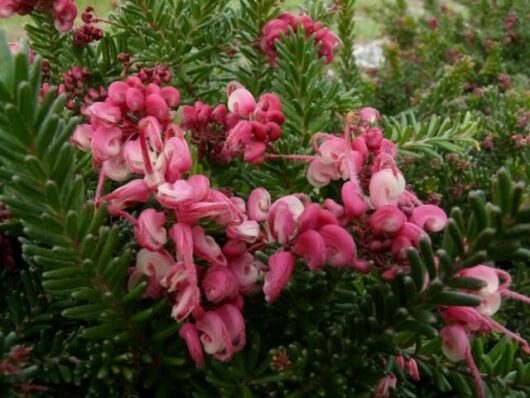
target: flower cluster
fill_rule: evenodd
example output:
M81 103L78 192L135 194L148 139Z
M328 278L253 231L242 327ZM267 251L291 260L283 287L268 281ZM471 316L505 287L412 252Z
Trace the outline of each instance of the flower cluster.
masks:
M403 175L396 165L395 158L397 151L395 145L383 136L383 132L376 124L380 117L378 112L372 108L363 108L357 113L350 113L343 136L320 133L314 135L312 144L318 156L311 158L307 173L308 181L317 188L322 188L334 180L346 180L341 191L342 205L330 199L326 199L324 207L335 214L341 225L353 227L357 242L364 252L370 254L376 264L384 270L383 277L392 279L401 268L406 265L406 248L418 246L421 238L428 239L428 233L441 231L447 224L447 216L442 209L434 205L422 204L414 194L407 189Z
M471 371L480 397L485 398L486 394L481 382L481 378L471 353L470 339L473 335L498 331L518 342L524 352L530 355L530 344L491 318L499 309L502 303L502 297L512 298L530 304L530 298L509 290L511 278L507 272L485 265L478 265L471 268L464 269L458 273L457 277L466 278L472 278L482 281L484 285L479 291L466 293L477 294L481 299L481 304L477 307L471 307L455 306L442 308L444 319L447 325L439 332L442 339L442 350L449 359L456 362L466 360Z
M288 12L284 12L279 17L268 22L263 28L260 40L261 49L268 55L271 66L275 66L277 56L276 43L283 35L287 35L292 31L297 32L302 27L307 37L313 36L316 44L319 45L319 56L324 57L327 63L331 63L333 59L333 52L339 46L340 42L339 38L326 28L322 27L320 22L315 22L307 15L303 14L297 15Z
M125 81L113 82L108 89L108 96L104 102L95 102L87 108L90 123L79 125L71 139L81 149L92 152L95 165L101 166L100 188L105 177L121 182L133 174L145 174L150 187L163 180L172 182L181 175L179 170L187 170L186 161L180 158L179 148L187 146L178 127L171 122L172 116L171 109L177 107L180 101L180 92L172 86L160 87L154 83L145 85L137 77L130 77Z
M263 94L257 102L252 94L238 83L233 82L228 85L227 91L228 101L227 106L221 104L213 108L199 101L192 106L183 106L183 121L182 126L191 133L193 142L198 146L200 157L208 156L212 161L220 163L227 163L233 160L238 154L242 154L245 162L257 162L261 161L269 143L278 140L281 135L281 126L284 122L281 101L275 94L269 93Z
M81 18L84 23L81 27L77 28L74 33L74 37L73 41L76 46L81 46L86 45L92 42L101 40L104 34L103 30L94 25L94 23L99 21L95 19L93 14L94 10L92 7L87 7L83 13Z
M74 21L77 15L77 9L73 1L74 0L0 0L0 17L8 17L16 13L20 15L27 15L35 10L52 13L55 20L56 29L62 32L66 32L72 29Z

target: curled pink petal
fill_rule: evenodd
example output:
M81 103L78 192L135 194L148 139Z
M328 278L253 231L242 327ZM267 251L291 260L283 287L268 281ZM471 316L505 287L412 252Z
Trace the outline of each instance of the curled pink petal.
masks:
M349 233L343 228L337 225L329 224L319 229L319 232L323 239L326 247L326 263L334 267L352 266L356 255L356 247L353 239Z
M389 233L393 234L399 230L403 225L407 219L405 215L400 209L395 206L390 205L386 205L380 207L374 212L370 218L369 224L375 234Z
M201 333L200 338L205 352L214 356L221 361L227 361L233 356L233 347L229 333L223 320L215 311L207 311L202 318L196 321L196 327Z
M135 229L135 238L139 245L150 250L157 250L167 243L167 232L164 226L166 219L164 212L158 212L154 209L148 208L141 213L138 219L138 223Z
M386 205L397 205L400 198L405 189L405 181L401 173L395 173L390 169L382 169L372 175L369 186L370 198L372 205L376 208Z
M265 300L270 303L276 300L288 282L295 266L295 258L290 252L278 251L269 257L268 265L270 270L265 275L265 280L263 288L263 291L265 295Z
M242 87L235 90L229 95L228 102L227 106L230 112L233 112L243 117L249 116L255 110L256 106L256 102L252 94L245 88Z
M198 368L202 368L204 365L204 358L202 346L200 340L198 331L194 324L190 323L186 323L179 329L179 335L185 342L189 351L190 355Z
M248 214L251 219L259 222L267 220L268 212L271 206L271 197L268 191L264 188L255 188L250 194L248 198L247 206L248 210Z
M203 228L197 225L192 228L193 246L194 251L196 255L202 258L207 261L213 265L226 266L227 261L220 247L217 243L214 238L206 234Z
M246 340L245 329L245 325L243 317L240 310L235 306L231 304L224 304L216 309L215 312L220 316L224 323L229 336L233 345L234 353L242 350L245 345Z
M209 302L218 303L224 300L228 300L233 298L239 293L239 287L238 278L232 270L224 266L216 266L208 268L202 281L202 290Z
M326 257L326 245L320 233L314 230L307 230L298 237L292 251L298 256L301 257L311 271L315 271L320 269L325 265Z
M415 208L409 221L430 232L438 232L445 228L447 224L448 219L446 214L440 207L432 205L422 205Z

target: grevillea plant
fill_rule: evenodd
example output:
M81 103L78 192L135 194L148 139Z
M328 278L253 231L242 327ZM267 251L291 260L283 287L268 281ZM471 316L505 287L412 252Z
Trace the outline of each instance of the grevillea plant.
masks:
M491 199L481 191L471 193L466 211L445 209L415 194L415 176L408 176L403 155L453 149L465 152L474 141L466 129L455 129L453 142L438 146L400 139L407 132L384 129L386 121L375 108L360 104L361 92L350 51L341 50L340 43L351 43L354 0L337 1L331 9L316 1L307 13L279 12L273 0L245 0L236 9L227 1L201 0L168 2L127 0L107 19L96 18L91 8L82 13L83 26L63 35L64 23L53 24L62 8L54 2L34 4L3 2L3 14L31 12L35 22L27 28L31 49L0 42L0 180L2 247L10 247L1 263L1 302L8 312L0 322L0 387L6 395L139 396L281 396L382 397L459 395L464 396L526 396L530 382L530 348L523 330L507 328L502 307L530 302L516 277L503 267L509 261L529 261L525 233L530 230L530 216L523 183L514 183L505 169L491 179ZM336 18L340 34L330 32ZM52 39L47 51L42 38Z

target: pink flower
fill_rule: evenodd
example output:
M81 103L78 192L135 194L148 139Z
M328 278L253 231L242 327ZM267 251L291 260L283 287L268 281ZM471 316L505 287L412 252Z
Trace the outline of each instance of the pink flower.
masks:
M389 374L380 379L377 385L373 398L389 398L391 397L390 393L390 389L395 389L397 384L397 379L393 372Z
M268 191L264 188L255 188L250 194L248 198L248 203L247 205L249 218L256 221L261 222L266 220L268 215L269 210L271 206L271 197Z
M370 198L372 205L376 208L386 205L397 205L400 198L405 189L405 181L401 173L395 172L388 168L385 168L373 174L371 178L369 186Z
M127 83L120 81L116 81L111 84L108 89L108 98L114 103L118 105L125 104L126 98L126 94L130 87Z
M293 252L302 258L312 272L320 269L325 265L326 255L326 245L321 235L316 230L308 230L299 235L293 248Z
M265 300L270 303L276 300L288 282L295 266L295 258L291 253L283 251L278 251L269 257L268 265L270 270L265 275L265 280L263 288L263 291L265 295Z
M169 231L169 235L175 244L176 257L178 261L183 261L188 269L189 270L194 269L193 261L194 243L192 228L188 225L180 222L173 225Z
M15 12L17 4L16 5L15 0L1 0L0 3L0 17L5 18L10 16Z
M94 134L94 130L90 124L82 124L77 126L73 134L69 140L80 149L84 151L90 151L92 147L92 141Z
M121 153L117 155L106 160L102 164L102 168L101 172L112 180L115 181L123 181L130 176L130 171Z
M324 241L326 249L326 263L334 267L353 266L354 259L356 258L356 247L352 237L345 229L337 225L327 224L318 230Z
M244 293L251 293L255 290L256 284L260 275L260 268L264 267L263 263L257 262L250 253L244 252L238 256L231 258L229 261L228 267L234 272L238 280L240 291Z
M372 124L380 120L381 118L380 114L376 109L369 107L363 107L359 112L359 116L362 122L366 122L367 123Z
M246 341L245 328L244 320L240 311L237 307L231 304L224 304L216 309L215 312L220 316L224 323L232 344L234 352L240 351L244 346Z
M190 170L192 165L192 160L189 148L184 138L179 136L175 137L171 137L165 142L163 152L166 159L166 165L165 178L167 182L172 183L181 178L182 174Z
M112 208L121 209L128 207L134 204L147 202L149 199L149 190L147 184L141 179L130 181L130 182L116 189L116 190L101 199L106 202L110 213L112 214Z
M249 243L255 242L258 238L260 234L260 227L256 220L247 220L237 224L230 224L227 228L227 235L229 238L236 239Z
M477 279L482 280L486 285L477 292L483 297L489 296L495 294L499 289L499 278L494 268L489 266L483 265L478 265L473 267L464 269L458 272L457 277L469 277Z
M92 151L94 158L97 162L101 162L115 156L120 152L121 146L122 130L117 127L111 126L108 127L101 124L94 132L92 140Z
M316 158L312 160L307 170L307 178L310 184L316 188L320 188L325 186L329 184L332 180L336 180L340 178L339 174L334 163L324 163L321 158Z
M317 203L311 203L305 207L299 219L299 231L302 232L311 229L317 230L323 226L328 224L332 224L339 225L338 221L332 212L321 208Z
M197 225L192 228L193 244L193 249L196 255L213 265L226 266L227 262L225 257L215 239L210 236L206 235L204 229Z
M165 276L161 279L160 284L170 293L182 290L189 284L194 284L196 279L195 270L187 268L183 262L179 262L171 265L167 270Z
M375 234L379 234L388 233L392 234L398 231L406 221L407 219L404 213L395 206L391 205L386 205L378 208L372 215L369 222L371 227Z
M421 228L427 231L432 232L438 232L445 228L447 224L447 216L443 210L437 206L431 205L422 205L415 208L409 221L417 225Z
M284 245L293 239L297 233L298 221L304 208L303 204L294 194L289 196L283 197L274 202L270 209L268 218L270 233L280 244Z
M135 238L139 245L150 250L158 250L167 243L167 232L164 226L166 219L164 212L158 212L154 209L148 208L141 213L138 219L138 223L135 228Z
M220 315L213 311L206 311L201 319L196 321L196 327L201 333L200 338L205 352L214 356L221 361L227 361L233 356L233 347L230 335L224 322Z
M198 331L194 324L190 323L186 323L179 329L179 336L185 340L186 344L189 352L192 358L195 362L198 368L202 368L204 365L204 359L202 346L200 340Z
M229 111L237 114L242 117L248 117L252 113L253 113L256 107L256 102L252 94L245 88L241 87L236 89L229 95L228 102L228 107Z
M148 116L141 119L138 123L138 128L141 135L147 139L153 149L159 152L162 150L163 142L162 144L161 134L163 130L162 126L157 118L153 116Z
M176 295L175 302L172 308L172 317L180 322L188 317L196 308L200 306L200 290L195 284L189 284L184 287L178 290Z
M161 88L160 93L161 96L165 101L170 108L175 108L179 105L180 101L180 95L179 91L175 88L170 86L166 86L166 87Z
M155 278L160 281L166 274L169 267L173 264L173 260L169 254L164 251L153 251L146 249L141 249L137 255L136 264L136 268L140 270L144 275L157 277Z
M127 107L133 112L137 112L143 109L145 105L145 98L143 93L140 88L136 87L130 87L126 92L126 96L125 98ZM143 86L140 81L140 86L143 87Z
M165 101L160 95L156 94L152 94L147 96L145 100L145 110L147 114L153 116L158 119L162 121L169 120L170 117L169 108Z
M102 123L109 124L115 124L122 120L122 116L120 108L117 106L115 106L108 102L96 102L89 107L87 111L89 116L94 119Z
M166 207L173 208L181 206L181 205L195 201L195 197L194 190L191 184L184 180L178 180L173 183L164 183L158 186L156 195L157 199L162 205Z
M341 193L341 197L344 205L344 209L347 217L351 219L359 218L361 216L367 211L368 207L364 198L357 183L349 181L342 185Z
M224 266L215 266L207 269L202 284L202 289L206 297L210 302L217 303L234 298L239 293L239 285L237 277L232 270Z

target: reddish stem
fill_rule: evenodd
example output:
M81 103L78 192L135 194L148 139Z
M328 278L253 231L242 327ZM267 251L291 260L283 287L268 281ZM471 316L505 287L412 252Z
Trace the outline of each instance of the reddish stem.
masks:
M471 352L471 348L467 348L465 352L465 358L467 363L469 367L474 381L478 391L477 390L479 398L486 398L486 396L480 373L476 365Z

